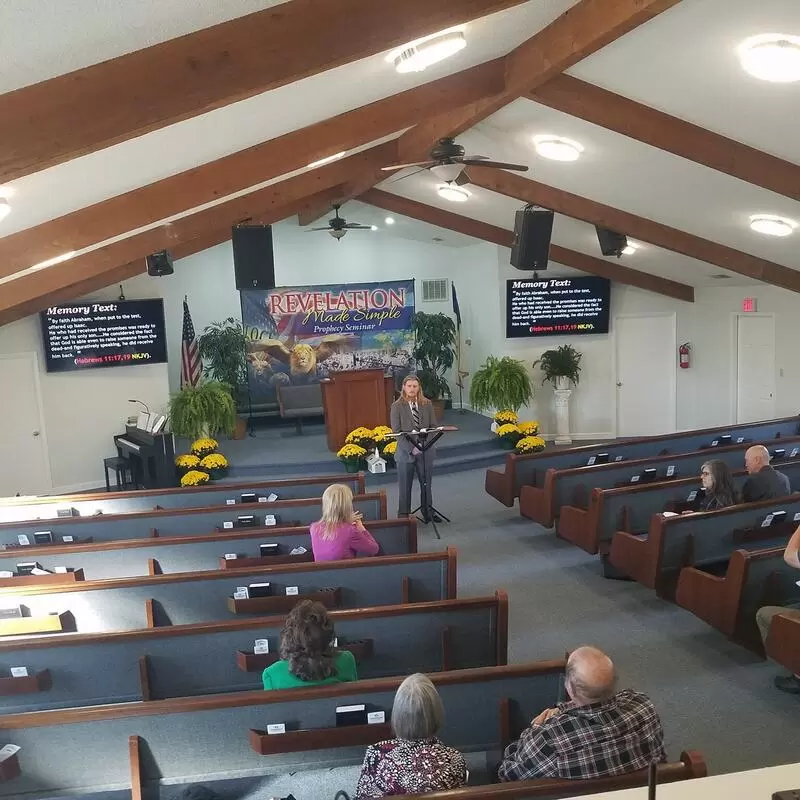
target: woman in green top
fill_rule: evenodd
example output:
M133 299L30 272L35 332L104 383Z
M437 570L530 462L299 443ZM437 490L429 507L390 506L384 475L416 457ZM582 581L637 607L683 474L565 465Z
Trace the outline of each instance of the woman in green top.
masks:
M326 609L321 603L306 600L297 604L287 617L281 634L280 649L281 660L268 667L262 674L264 690L276 690L358 680L355 660L351 652L337 649L331 646L334 635L334 629Z

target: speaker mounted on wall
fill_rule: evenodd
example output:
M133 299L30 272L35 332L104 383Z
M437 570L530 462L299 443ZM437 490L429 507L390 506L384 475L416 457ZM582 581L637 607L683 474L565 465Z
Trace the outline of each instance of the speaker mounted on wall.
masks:
M242 224L232 227L232 240L236 289L271 289L275 287L273 243L271 225Z
M174 270L172 256L168 250L164 250L152 254L146 257L146 262L148 275L156 277L160 277L173 274Z
M553 211L532 205L528 205L524 208L517 211L515 217L514 236L512 244L510 262L513 267L522 270L543 271L547 269L548 264L554 215Z
M603 256L614 256L620 258L628 244L626 235L617 233L608 229L603 228L600 226L595 226L601 250Z

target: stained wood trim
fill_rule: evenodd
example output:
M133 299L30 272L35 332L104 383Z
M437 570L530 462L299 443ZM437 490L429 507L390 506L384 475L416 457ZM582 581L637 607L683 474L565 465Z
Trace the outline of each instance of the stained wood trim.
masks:
M452 645L452 631L449 626L444 626L441 630L440 638L441 656L441 671L447 671L453 670Z
M147 716L265 705L290 701L298 695L291 689L266 692L262 690L159 700L153 700L148 703L110 704L69 709L47 710L0 716L0 730L12 730L78 723L87 723L97 720ZM567 663L563 658L506 666L473 668L430 674L430 679L436 686L445 686L546 675L563 674ZM303 690L303 699L309 700L345 697L357 694L395 691L404 678L400 676L362 680L356 682L310 687Z
M446 552L447 558L447 599L455 599L457 596L457 551L455 547L448 547Z
M321 497L281 499L269 504L239 504L232 506L223 504L182 509L166 509L128 512L120 514L106 514L88 517L71 517L51 519L40 521L48 528L61 528L76 524L92 524L105 525L120 520L152 520L157 524L159 518L178 516L194 517L212 513L225 512L235 516L245 513L251 507L264 511L268 509L288 509L311 505L321 505ZM354 496L356 503L378 500L380 510L386 508L386 496L385 489L375 492ZM27 522L0 523L0 535L4 529L15 528ZM39 521L33 520L29 524Z
M418 37L518 5L523 0L407 0L402 4L376 4L370 0L343 0L335 4L305 0L293 0L293 6L278 5L48 80L0 96L0 118L4 119L4 150L0 162L0 184L310 76L394 48ZM352 36L352 19L358 19L359 36Z
M372 188L360 195L358 199L381 209L422 221L510 249L513 239L513 232L502 228L380 190ZM550 251L550 260L588 273L687 302L694 302L694 288L685 284L649 274L553 244Z
M145 602L145 610L146 628L152 630L156 630L157 628L155 620L155 609L154 605L155 603L154 599L147 599Z
M193 582L203 582L234 578L240 575L251 575L255 574L267 576L274 572L270 567L255 571L250 569L210 570L197 572L171 573L163 575L107 579L94 581L85 581L81 584L58 587L59 594L135 586L166 585L170 583ZM405 555L360 558L341 561L317 562L313 564L303 564L281 565L275 569L282 574L292 574L298 572L312 573L316 571L358 569L363 567L397 565L430 561L440 561L450 564L454 559L454 549L450 548L453 552L453 557L448 553L441 552L421 553ZM14 593L17 597L53 593L53 587L26 587Z
M406 576L407 577L403 577L401 584L401 604L411 604L410 595L411 597L411 578Z
M249 741L252 749L260 755L272 755L284 753L306 752L315 750L366 745L373 744L392 737L392 729L390 723L351 726L291 731L278 735L270 735L262 730L249 730Z
M153 576L162 575L163 573L159 562L156 559L152 558L148 560L148 575Z
M129 761L131 781L131 800L144 800L143 785L143 769L140 748L140 737L134 735L129 737L128 743Z
M155 640L166 637L177 637L199 635L210 635L223 632L255 630L266 627L281 628L286 615L265 616L237 620L228 620L211 623L207 622L159 627L150 626L142 629L71 635L67 637L44 638L38 637L28 639L20 638L7 642L0 641L0 652L16 651L22 648L31 649L66 647L116 641ZM438 611L466 611L482 609L490 610L504 599L507 607L507 595L500 590L492 597L484 597L367 607L363 608L330 610L329 615L335 623L351 620L388 619L413 615L423 615ZM507 609L504 616L507 628ZM502 619L504 615L498 612L498 618Z
M499 702L499 723L498 740L503 751L510 744L513 739L511 728L510 698L501 698Z
M795 200L800 200L800 166L776 157L683 120L563 73L553 78L529 94L530 98L544 105L723 173Z
M621 231L639 240L725 269L738 274L800 293L800 272L651 220L570 193L502 170L492 170L482 167L469 167L470 182L479 187L529 203L534 203L570 217L614 230Z
M149 660L147 655L143 655L138 660L138 666L139 676L142 698L143 701L149 701L153 699L151 691L150 682Z
M508 662L508 637L509 615L509 602L507 593L503 590L495 590L495 598L497 603L496 616L497 627L496 636L496 665L506 665Z

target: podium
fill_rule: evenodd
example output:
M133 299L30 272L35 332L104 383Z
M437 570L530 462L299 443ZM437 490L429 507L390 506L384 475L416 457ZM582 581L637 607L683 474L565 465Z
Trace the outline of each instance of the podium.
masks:
M381 425L388 425L391 405L393 401L394 379L390 376L385 376L383 369L365 369L334 372L326 379L320 381L328 447L332 452L336 452L344 443L344 439L350 431L359 426L371 428Z

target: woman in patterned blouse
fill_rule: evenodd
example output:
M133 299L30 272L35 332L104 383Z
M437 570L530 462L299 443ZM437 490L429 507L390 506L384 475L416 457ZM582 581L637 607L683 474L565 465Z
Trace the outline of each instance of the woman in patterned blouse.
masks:
M394 700L391 717L392 728L396 738L380 742L367 748L356 793L357 800L395 795L418 794L457 788L466 783L468 775L465 760L460 752L441 743L436 736L443 723L444 711L441 699L432 682L424 674L416 673L405 679L399 687Z

